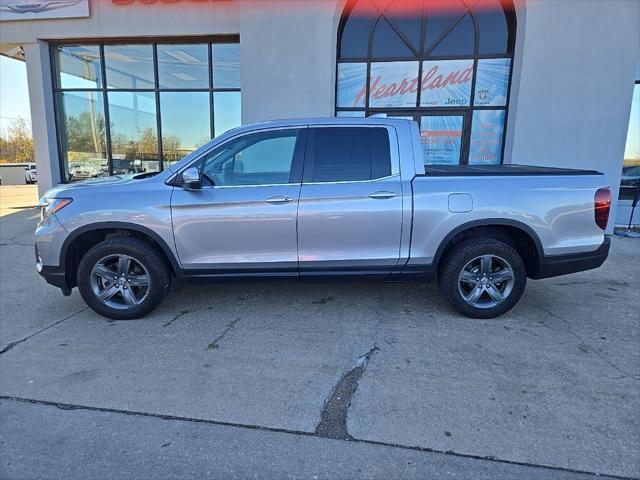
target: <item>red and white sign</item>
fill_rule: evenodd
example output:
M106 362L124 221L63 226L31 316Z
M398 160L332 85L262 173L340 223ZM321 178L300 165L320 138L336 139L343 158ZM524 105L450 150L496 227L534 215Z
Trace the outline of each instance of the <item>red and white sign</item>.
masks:
M371 72L369 106L373 108L402 107L413 108L417 107L417 91L421 89L421 106L468 106L469 102L473 72L473 60L443 60L424 62L421 83L418 79L418 62L413 61L393 62L375 62L371 64ZM339 77L338 91L340 96L344 97L342 89L353 91L351 100L342 106L363 106L366 94L366 87L363 81L356 89L353 85L347 85L346 78L344 85Z

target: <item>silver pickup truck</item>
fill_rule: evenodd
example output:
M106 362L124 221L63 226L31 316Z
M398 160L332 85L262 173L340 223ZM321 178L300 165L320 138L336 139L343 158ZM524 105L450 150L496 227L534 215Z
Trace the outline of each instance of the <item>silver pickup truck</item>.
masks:
M441 291L454 308L468 317L491 318L509 311L523 294L527 277L537 279L600 267L607 257L610 241L605 235L611 197L604 176L597 172L511 165L473 166L425 166L417 123L401 119L348 119L281 120L232 129L159 173L124 176L60 185L46 193L41 200L41 220L36 231L36 265L41 275L68 296L75 285L88 305L102 315L116 319L134 319L149 313L168 294L173 280L204 279L212 280L249 279L341 280L354 278L423 282L437 279Z

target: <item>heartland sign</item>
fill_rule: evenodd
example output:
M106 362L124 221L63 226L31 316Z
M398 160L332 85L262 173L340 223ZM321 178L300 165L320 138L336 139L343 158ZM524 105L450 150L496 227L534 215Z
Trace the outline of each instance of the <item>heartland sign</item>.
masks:
M425 61L423 65L422 80L418 79L418 62L377 62L371 64L369 103L370 108L396 108L401 107L416 108L418 88L421 92L421 106L469 106L473 72L473 60L449 60L447 61ZM338 72L338 107L361 107L365 106L366 88L366 64L340 64Z
M420 92L420 107L468 107L470 103L473 74L473 60L469 59L424 61L422 65L422 79L418 78L419 63L415 61L383 62L375 62L371 63L369 93L369 108L417 108L418 88ZM510 63L508 59L480 60L476 85L476 105L504 106L506 102L506 94ZM337 102L338 108L364 108L367 93L366 84L366 63L345 63L338 65L338 83ZM493 62L486 65L482 62Z

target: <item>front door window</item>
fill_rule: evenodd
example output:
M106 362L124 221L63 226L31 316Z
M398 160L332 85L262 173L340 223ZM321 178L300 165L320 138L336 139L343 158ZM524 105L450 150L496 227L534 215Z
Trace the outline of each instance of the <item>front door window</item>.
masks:
M291 170L299 134L299 130L281 130L283 131L267 132L248 135L228 142L220 148L212 151L204 160L202 170L204 184L218 186L263 185L284 184L289 183Z

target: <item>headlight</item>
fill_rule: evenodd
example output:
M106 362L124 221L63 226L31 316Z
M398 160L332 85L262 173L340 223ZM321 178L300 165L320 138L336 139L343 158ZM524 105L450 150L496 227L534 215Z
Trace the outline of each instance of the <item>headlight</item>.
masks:
M41 221L43 221L63 208L72 202L74 200L71 198L49 198L43 197L40 201L40 213Z

